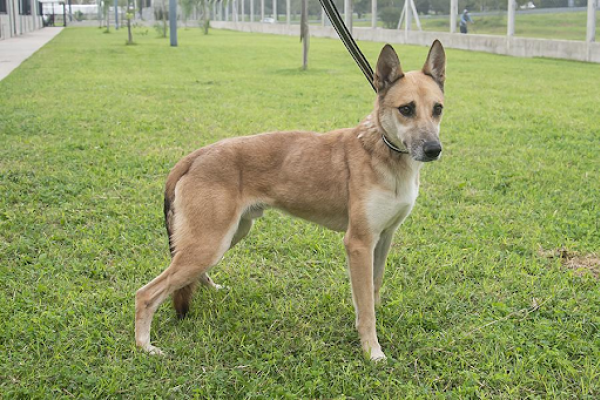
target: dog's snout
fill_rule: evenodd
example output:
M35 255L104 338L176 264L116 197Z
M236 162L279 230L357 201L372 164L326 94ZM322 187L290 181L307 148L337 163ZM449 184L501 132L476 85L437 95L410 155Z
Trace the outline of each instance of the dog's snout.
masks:
M430 141L423 144L423 150L426 156L432 158L438 157L442 150L442 148L440 142L436 141Z

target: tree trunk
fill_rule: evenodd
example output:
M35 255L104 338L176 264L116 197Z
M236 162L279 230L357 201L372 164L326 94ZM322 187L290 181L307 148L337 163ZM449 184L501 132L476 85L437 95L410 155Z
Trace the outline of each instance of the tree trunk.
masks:
M305 71L308 67L308 61L309 39L310 35L309 31L308 16L308 0L302 0L301 26L301 40L303 43L303 65L302 67Z
M209 31L210 20L209 15L209 11L208 0L203 0L203 30L205 35L207 35Z
M135 7L132 7L131 0L128 0L127 7L126 17L127 17L128 38L128 44L133 44L132 32L131 27L131 20L133 16L130 12L136 13L135 12Z
M128 42L129 44L133 44L132 32L131 27L131 19L129 18L127 19L128 35Z
M163 28L163 37L166 38L167 36L167 22L166 13L165 0L163 0L161 6L162 4L162 10Z

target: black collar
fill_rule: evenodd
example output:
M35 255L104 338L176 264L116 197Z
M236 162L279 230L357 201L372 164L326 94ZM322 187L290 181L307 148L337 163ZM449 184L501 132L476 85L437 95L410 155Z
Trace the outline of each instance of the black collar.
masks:
M398 153L403 154L409 154L409 152L407 149L403 150L400 149L388 141L388 140L385 135L386 134L382 134L382 137L385 144L392 150Z

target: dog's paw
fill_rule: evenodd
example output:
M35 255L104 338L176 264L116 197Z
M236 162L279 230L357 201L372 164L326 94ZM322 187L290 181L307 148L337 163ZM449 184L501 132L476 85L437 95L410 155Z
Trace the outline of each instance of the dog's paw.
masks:
M151 345L147 345L142 349L146 352L151 355L158 355L163 356L166 354L159 348Z
M374 348L371 352L369 357L371 362L378 362L385 361L387 358L383 352L379 349L375 350Z

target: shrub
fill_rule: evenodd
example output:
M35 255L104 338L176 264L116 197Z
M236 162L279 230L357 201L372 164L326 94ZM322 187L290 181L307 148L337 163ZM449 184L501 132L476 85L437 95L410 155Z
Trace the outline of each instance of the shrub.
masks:
M396 28L401 14L401 9L394 7L385 7L380 10L379 13L380 20L383 22L386 28L391 29Z
M78 10L74 13L74 17L77 21L81 21L86 19L86 18L82 11Z

